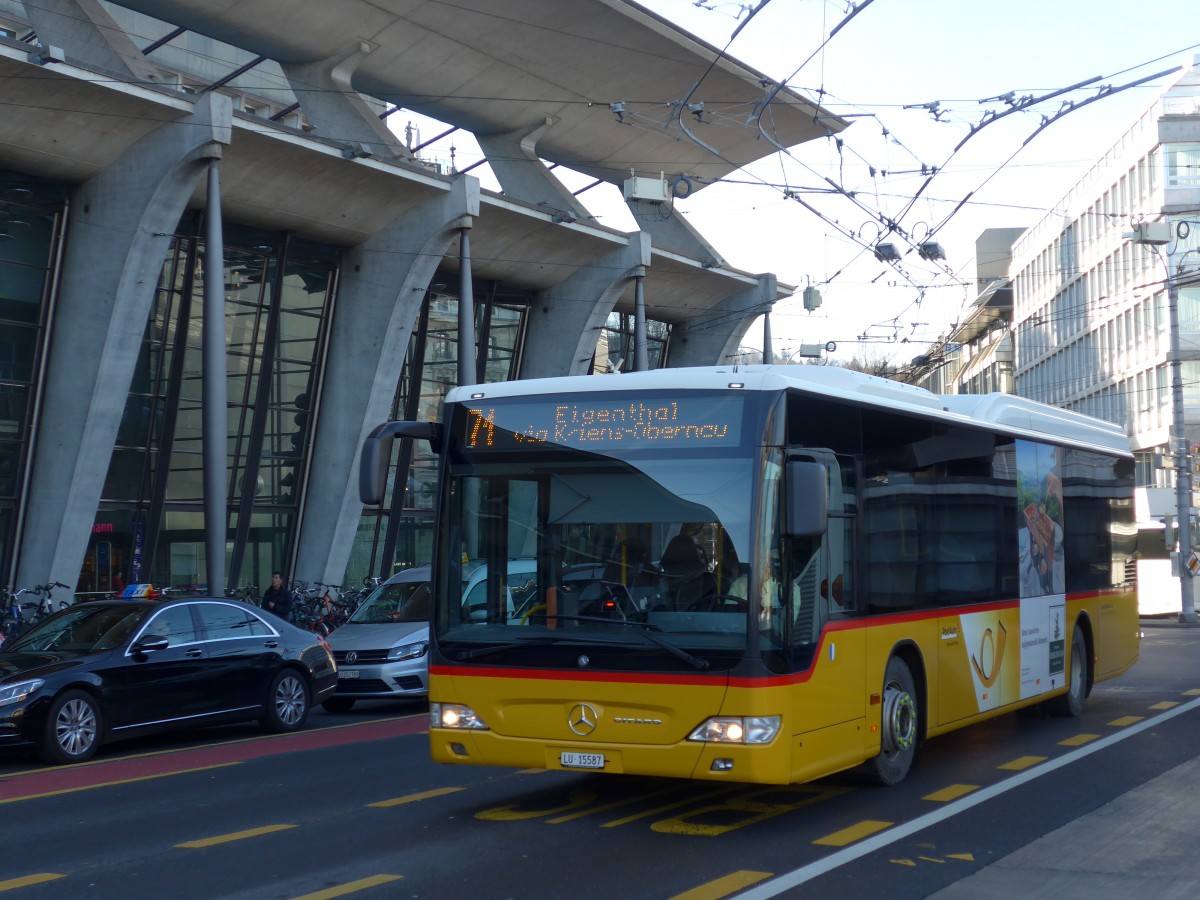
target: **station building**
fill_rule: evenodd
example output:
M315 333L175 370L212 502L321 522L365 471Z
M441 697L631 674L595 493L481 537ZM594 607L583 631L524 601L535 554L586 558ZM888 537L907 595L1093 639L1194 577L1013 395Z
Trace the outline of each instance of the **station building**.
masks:
M0 0L0 577L15 587L60 580L84 596L107 592L120 580L203 590L267 582L273 569L308 582L349 583L427 560L434 470L420 449L398 451L390 496L365 511L357 496L356 454L366 432L388 418L434 419L441 396L452 384L715 363L730 359L753 321L795 290L770 274L738 271L685 219L680 201L769 152L840 132L847 123L637 5L616 0L467 0L451 5L420 0L340 0L336 3L52 0ZM472 136L486 157L466 166L388 128L413 112ZM630 232L607 226L586 206L590 188L619 192L638 227ZM475 167L486 166L501 190L483 189ZM588 182L573 191L564 172Z

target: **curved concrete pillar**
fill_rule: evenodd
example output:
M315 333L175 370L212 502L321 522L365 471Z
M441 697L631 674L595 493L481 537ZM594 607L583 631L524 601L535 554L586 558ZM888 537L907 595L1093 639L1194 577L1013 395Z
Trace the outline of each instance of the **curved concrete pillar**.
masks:
M363 509L358 495L358 454L363 440L371 429L389 418L409 342L430 282L460 230L479 214L479 181L471 176L459 176L445 195L406 210L385 228L346 254L341 269L319 416L317 420L310 470L320 475L310 479L300 530L294 577L311 582L339 583L345 572Z
M363 59L375 49L375 45L362 40L345 53L330 59L309 63L281 63L281 67L305 115L319 134L328 139L366 147L372 155L408 160L414 157L390 131L385 124L352 85L351 80L354 72Z
M536 141L556 122L553 117L545 117L542 121L530 127L519 129L503 134L476 133L476 137L493 173L507 196L538 206L566 220L592 219L591 214L559 181L536 154Z
M668 365L672 367L705 366L725 363L732 359L755 318L770 311L776 299L777 289L776 275L771 274L758 275L758 284L727 297L704 314L689 321L672 327L668 351Z
M67 55L88 65L115 72L125 72L138 81L162 83L163 79L155 67L134 44L128 35L96 0L39 0L23 5L42 45L60 46Z
M727 263L711 244L689 223L685 217L677 212L672 204L627 198L625 202L639 227L650 235L656 248L672 251L699 261L710 266L721 266Z
M29 496L38 499L27 511L19 538L17 583L77 582L166 252L187 203L209 164L231 140L232 108L228 97L208 93L197 100L194 113L183 121L167 123L141 139L124 156L78 189L71 203L63 271L56 312L40 422L37 427Z
M629 280L644 273L651 256L651 237L643 232L631 232L627 243L600 257L590 259L554 288L541 293L529 309L524 347L537 349L523 353L520 375L521 379L586 374L602 328Z

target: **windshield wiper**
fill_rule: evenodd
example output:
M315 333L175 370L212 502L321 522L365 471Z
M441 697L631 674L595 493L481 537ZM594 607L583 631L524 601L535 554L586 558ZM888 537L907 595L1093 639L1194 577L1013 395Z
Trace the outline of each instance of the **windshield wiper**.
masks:
M545 619L552 620L594 622L608 624L618 624L643 629L642 634L646 639L688 663L699 670L707 670L710 666L709 662L688 652L651 632L657 632L662 631L660 627L652 623L626 619L614 619L592 616L548 615Z
M497 653L505 652L509 650L520 649L529 644L552 644L560 642L563 638L557 636L541 635L531 635L523 640L455 652L454 658L461 661L480 658Z
M461 661L481 658L495 654L523 648L532 644L547 645L566 642L578 644L605 642L603 638L592 635L531 635L518 641L459 651L453 654L455 659ZM555 615L546 617L553 620L596 622L612 624L616 623L640 627L644 629L641 633L647 640L683 660L699 670L706 670L710 668L710 662L691 653L650 632L660 630L657 626L650 623L606 619L601 617Z

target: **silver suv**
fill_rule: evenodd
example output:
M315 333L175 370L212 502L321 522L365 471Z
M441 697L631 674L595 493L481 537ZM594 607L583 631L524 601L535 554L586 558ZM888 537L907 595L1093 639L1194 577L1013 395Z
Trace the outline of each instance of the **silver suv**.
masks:
M432 567L423 564L395 574L371 594L340 627L327 636L338 668L337 691L321 705L331 713L348 712L358 699L391 700L427 697L428 687L428 657ZM509 559L507 565L506 603L509 619L523 620L537 601L536 561L532 559ZM487 565L474 561L463 568L463 599L473 620L484 620Z
M391 700L426 697L427 693L431 566L422 565L397 573L372 593L354 612L345 623L327 637L338 668L337 690L321 705L331 713L348 712L359 699Z

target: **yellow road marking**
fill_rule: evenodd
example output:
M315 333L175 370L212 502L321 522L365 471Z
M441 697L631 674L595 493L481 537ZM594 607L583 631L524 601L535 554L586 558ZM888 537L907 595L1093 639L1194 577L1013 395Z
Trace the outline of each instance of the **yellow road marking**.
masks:
M367 804L371 808L388 808L454 793L465 789L461 787L456 786L440 788Z
M1069 746L1078 747L1095 740L1099 738L1100 735L1083 733L1059 742L1059 746Z
M1178 701L1162 701L1151 706L1148 708L1155 710L1165 710L1170 709L1178 705Z
M723 794L728 794L743 788L745 786L721 788L698 795L690 796L680 801L670 803L623 818L602 824L601 827L610 828L615 827L671 810L699 801L708 800Z
M719 900L770 877L771 873L748 870L740 870L704 884L680 894L674 895L670 900Z
M948 802L959 798L978 789L979 785L954 784L923 797L924 800L935 802Z
M1195 689L1191 689L1183 693L1184 696L1200 696L1200 688Z
M0 805L10 803L27 800L67 794L98 788L128 784L180 775L213 770L242 764L239 762L231 762L173 771L111 781L101 782L50 791L0 799Z
M0 892L22 888L59 879L67 876L53 873L39 873L31 875L0 881Z
M1108 723L1110 726L1117 727L1125 727L1143 721L1145 717L1139 716L1125 716L1112 721Z
M548 820L551 824L559 824L596 813L603 812L680 790L686 790L691 786L684 782L679 782L654 791L635 795L606 804L595 806L587 806L579 810Z
M948 858L964 861L974 861L974 856L969 853L961 853L959 854L947 854Z
M892 826L895 823L875 820L866 820L857 824L813 841L816 845L840 847L848 845Z
M195 849L208 847L250 838L294 828L298 826L288 824L276 824L200 839L176 844L176 848L189 849Z
M1002 770L1017 771L1021 771L1040 763L1046 761L1047 757L1037 756L1023 756L1001 765L998 768Z
M517 770L516 774L533 775L545 773L550 770L542 769L520 769L522 770Z
M303 895L293 900L329 900L388 883L401 880L404 876L385 874L381 874L362 879L339 886Z
M917 863L910 859L891 859L890 861L891 863L908 867L916 867Z

